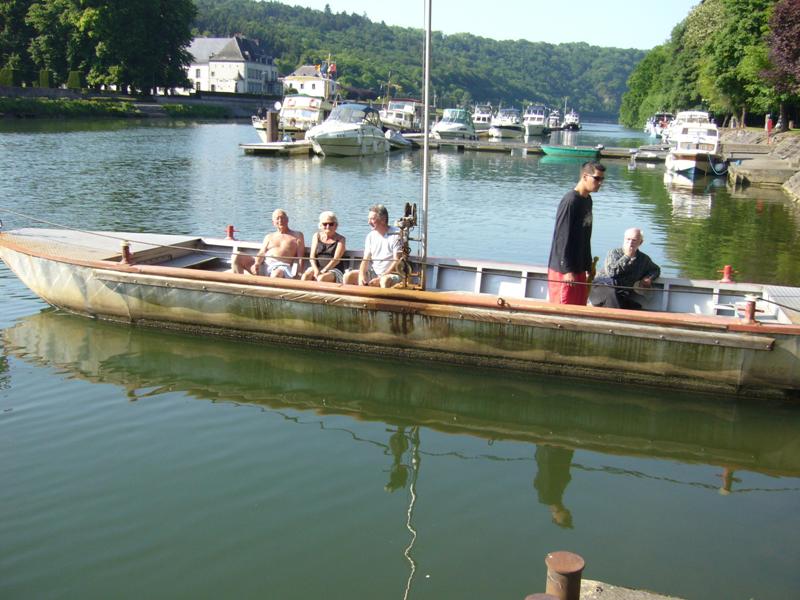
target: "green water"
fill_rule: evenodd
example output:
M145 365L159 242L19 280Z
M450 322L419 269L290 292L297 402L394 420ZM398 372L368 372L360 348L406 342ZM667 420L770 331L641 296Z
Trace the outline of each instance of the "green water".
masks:
M790 598L800 589L796 535L800 525L800 412L797 407L743 403L727 398L372 358L207 338L100 323L48 309L0 266L0 598L307 598L519 598L544 589L544 555L552 550L572 550L586 558L585 577L690 598ZM236 144L257 141L249 126L228 124L4 123L0 123L0 204L5 228L31 225L20 213L73 227L218 234L231 222L250 240L263 236L271 209L280 204L308 236L321 209L334 208L352 245L358 246L366 233L365 205L384 200L393 214L420 194L419 153L362 160L273 159L244 156ZM743 278L797 284L797 208L776 194L734 194L709 181L689 192L665 186L662 169L610 162L607 183L595 199L595 254L613 245L632 222L646 229L645 249L668 273L712 277L723 264L733 264ZM575 165L542 163L535 157L447 152L432 155L432 254L545 262L556 204L575 179ZM586 138L635 139L638 133L587 123Z

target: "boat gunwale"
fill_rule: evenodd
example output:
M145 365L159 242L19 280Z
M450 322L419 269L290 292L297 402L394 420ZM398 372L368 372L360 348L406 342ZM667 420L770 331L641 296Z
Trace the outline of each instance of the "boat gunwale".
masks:
M754 334L761 333L765 334L800 335L800 325L758 322L750 324L739 321L736 317L655 311L634 311L601 307L555 304L541 300L463 291L439 291L353 286L336 283L282 279L215 271L147 264L127 264L110 260L98 260L65 257L26 247L5 237L11 232L0 232L0 245L21 254L61 263L101 270L132 274L152 275L175 279L186 279L239 285L334 294L349 296L391 300L401 300L422 305L426 303L542 314L570 317L594 318L603 322L629 322L678 328L695 329ZM208 245L206 238L198 237L199 241Z

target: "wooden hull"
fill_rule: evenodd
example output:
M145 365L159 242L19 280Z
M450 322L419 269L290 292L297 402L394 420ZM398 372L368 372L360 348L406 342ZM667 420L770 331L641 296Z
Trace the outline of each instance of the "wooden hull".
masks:
M560 306L539 301L488 293L380 289L253 277L221 272L143 264L125 265L110 257L68 259L53 253L54 245L21 245L13 234L1 234L0 256L31 290L52 305L89 317L314 345L322 338L329 347L396 356L405 356L591 378L693 389L732 392L755 396L796 395L800 392L800 327L795 325L746 325L733 318L613 310L590 307ZM171 249L161 247L161 255ZM146 261L146 251L138 260Z

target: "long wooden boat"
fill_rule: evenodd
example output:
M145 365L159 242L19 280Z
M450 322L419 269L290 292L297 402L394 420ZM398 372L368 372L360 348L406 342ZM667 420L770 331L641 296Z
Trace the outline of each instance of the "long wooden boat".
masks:
M265 344L258 347L238 340L206 339L199 342L194 336L85 319L58 311L46 310L24 318L0 333L5 352L27 362L50 366L69 377L124 388L124 397L135 399L169 390L202 400L217 400L263 406L276 410L289 409L339 415L409 427L419 424L444 432L481 437L491 441L506 440L612 454L718 466L724 472L747 470L777 476L800 477L799 410L781 403L732 402L722 398L692 396L669 390L620 393L616 386L598 386L591 382L577 383L568 390L545 376L534 380L524 374L495 378L489 388L481 371L407 363L401 366L386 360L348 360L348 356L317 350L298 350Z
M312 345L324 339L329 347L401 357L433 359L472 365L528 370L617 382L621 381L758 396L800 397L800 289L766 285L661 278L640 311L548 304L546 267L430 257L422 267L426 289L384 289L237 275L229 272L231 251L255 252L260 244L219 238L115 232L79 232L66 230L22 229L0 233L0 256L25 285L51 305L76 313L103 319ZM122 240L130 244L130 254L121 250ZM347 259L357 261L360 253L351 253ZM742 318L744 305L752 311Z
M599 156L601 148L586 146L574 146L552 145L542 145L541 148L545 155L555 156L581 158L593 159Z

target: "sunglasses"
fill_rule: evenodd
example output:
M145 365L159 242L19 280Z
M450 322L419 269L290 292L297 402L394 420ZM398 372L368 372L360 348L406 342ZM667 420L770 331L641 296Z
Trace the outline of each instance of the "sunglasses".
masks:
M592 178L595 180L600 182L604 181L605 177L604 176L590 175L588 176Z
M334 227L338 224L337 223L329 222L328 222L320 224L324 227Z

